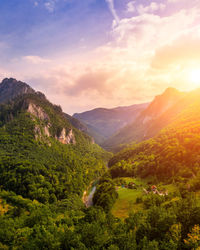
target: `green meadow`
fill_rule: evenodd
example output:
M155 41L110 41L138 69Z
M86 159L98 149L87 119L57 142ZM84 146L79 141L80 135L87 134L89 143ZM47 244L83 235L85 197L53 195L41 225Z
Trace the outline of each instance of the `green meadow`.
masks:
M136 212L145 209L143 203L141 202L137 202L137 198L141 198L142 199L148 196L147 195L146 193L145 195L144 188L146 189L152 185L148 184L150 185L147 184L147 180L143 180L136 178L122 178L126 181L127 185L130 181L135 183L137 188L135 189L129 189L121 186L117 186L118 198L114 205L112 209L112 214L117 217L123 219L127 218L131 212ZM172 193L176 192L177 189L175 185L172 184L166 185L159 184L158 186L157 184L158 190L164 190L168 191L169 194Z

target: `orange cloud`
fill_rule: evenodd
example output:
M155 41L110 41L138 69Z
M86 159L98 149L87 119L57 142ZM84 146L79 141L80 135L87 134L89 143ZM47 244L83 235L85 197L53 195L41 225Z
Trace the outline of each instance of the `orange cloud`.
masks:
M155 56L153 57L152 62L152 67L160 69L163 68L167 68L167 70L170 66L174 66L187 64L191 62L192 61L199 61L200 63L200 36L196 35L199 33L196 33L194 37L193 34L189 33L186 35L184 35L180 37L172 43L170 45L166 45L156 50Z

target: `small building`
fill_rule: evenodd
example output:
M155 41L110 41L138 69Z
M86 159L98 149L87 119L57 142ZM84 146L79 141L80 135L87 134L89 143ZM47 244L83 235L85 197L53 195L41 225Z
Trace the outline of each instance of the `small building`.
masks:
M157 189L158 188L154 185L151 187L152 191L156 191Z

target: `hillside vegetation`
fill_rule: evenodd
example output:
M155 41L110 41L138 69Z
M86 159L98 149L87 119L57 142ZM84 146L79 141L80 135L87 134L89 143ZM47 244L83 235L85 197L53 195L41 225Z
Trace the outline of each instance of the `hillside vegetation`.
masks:
M0 235L0 249L81 249L102 250L135 249L139 250L198 249L200 245L200 173L199 169L200 159L199 133L200 117L199 113L200 101L193 96L193 103L177 115L171 124L153 138L125 149L110 159L111 155L94 143L91 137L82 132L83 128L81 124L62 112L61 108L49 102L42 93L24 93L22 90L22 94L0 106ZM93 207L86 208L82 201L83 192L89 189L96 179L96 191L93 197ZM108 169L106 164L110 158ZM158 192L154 190L156 184Z
M118 171L123 173L125 175L138 175L142 177L153 176L161 180L171 180L171 181L183 178L189 178L198 176L200 160L199 159L199 133L200 115L199 110L200 104L199 100L195 100L193 104L192 104L178 115L174 122L172 123L153 138L135 145L131 148L128 148L119 153L110 160L109 164L113 176L118 175Z

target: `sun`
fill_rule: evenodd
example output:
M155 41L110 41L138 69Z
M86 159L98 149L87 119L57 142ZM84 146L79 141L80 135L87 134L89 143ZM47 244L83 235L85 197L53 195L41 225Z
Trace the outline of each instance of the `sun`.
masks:
M189 78L194 87L200 87L200 68L198 69L192 69L189 74Z

